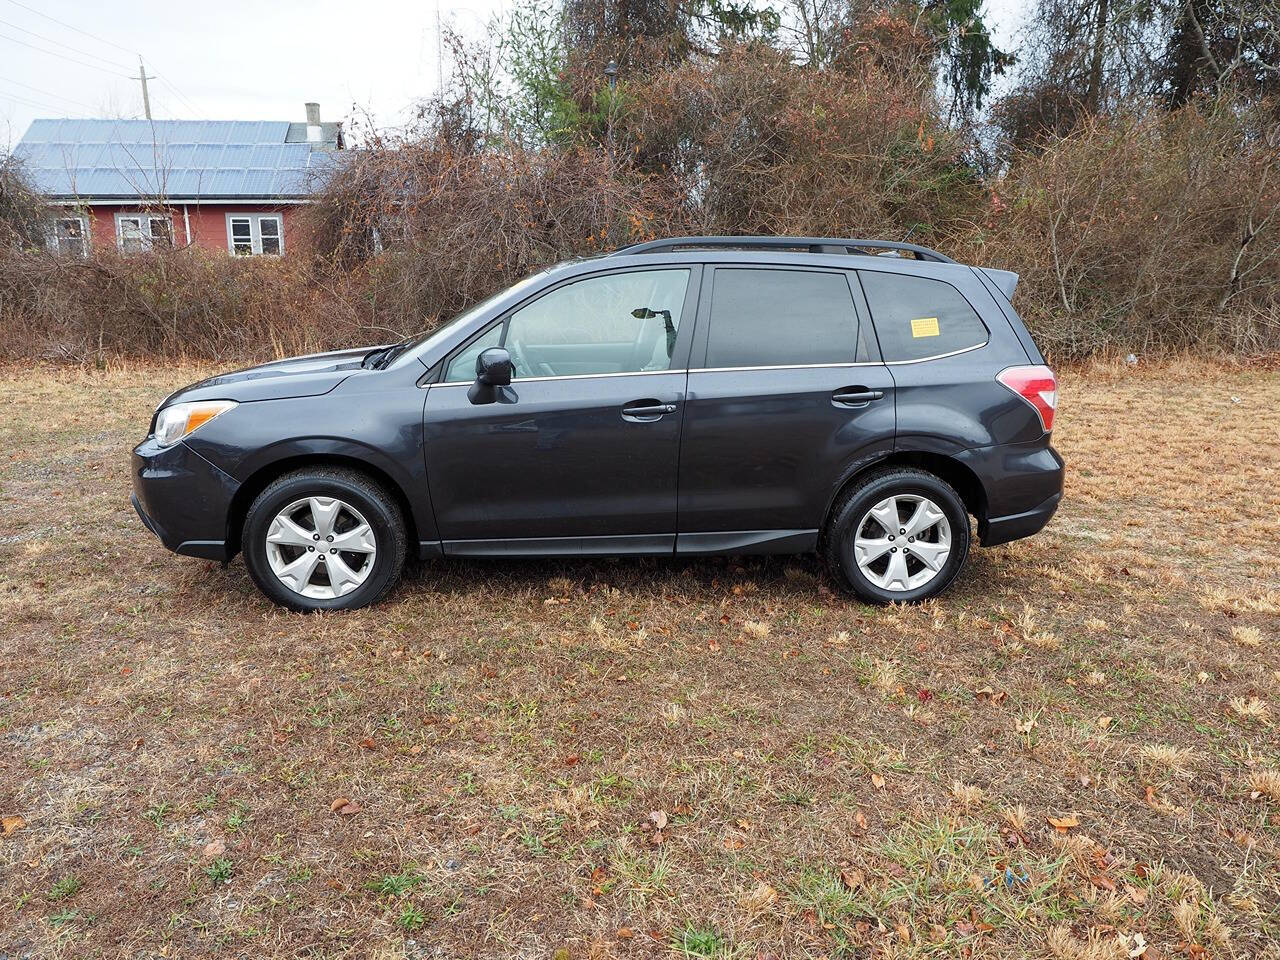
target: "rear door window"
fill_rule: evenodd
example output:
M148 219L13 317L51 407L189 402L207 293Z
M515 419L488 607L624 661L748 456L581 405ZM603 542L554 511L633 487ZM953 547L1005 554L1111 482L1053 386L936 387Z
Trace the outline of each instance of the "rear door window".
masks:
M859 358L859 325L849 285L844 273L778 269L716 268L714 275L706 358L707 368L842 364L867 359L864 349Z
M917 276L864 270L859 275L884 358L886 362L920 360L983 345L989 340L989 333L976 311L956 288L946 282Z

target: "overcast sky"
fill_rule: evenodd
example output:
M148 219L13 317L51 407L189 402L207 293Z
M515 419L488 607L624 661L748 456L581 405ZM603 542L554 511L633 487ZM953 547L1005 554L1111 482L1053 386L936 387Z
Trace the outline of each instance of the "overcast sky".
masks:
M431 0L222 0L215 4L177 4L167 0L0 0L0 149L18 142L34 117L142 117L138 54L146 60L153 117L192 119L304 120L304 101L319 101L323 120L346 119L355 107L369 111L380 126L392 126L407 118L412 101L435 91L437 80L436 4ZM506 6L509 0L440 0L440 17L465 34L475 35L488 17ZM1022 0L988 0L989 18L998 43L1008 44L1022 17Z

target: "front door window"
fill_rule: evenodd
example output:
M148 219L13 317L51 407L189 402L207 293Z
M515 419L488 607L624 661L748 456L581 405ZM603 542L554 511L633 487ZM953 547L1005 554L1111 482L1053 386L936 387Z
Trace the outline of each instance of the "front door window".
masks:
M515 378L574 376L669 370L689 282L689 269L633 271L583 279L556 289L514 313L508 321L503 344L511 354Z

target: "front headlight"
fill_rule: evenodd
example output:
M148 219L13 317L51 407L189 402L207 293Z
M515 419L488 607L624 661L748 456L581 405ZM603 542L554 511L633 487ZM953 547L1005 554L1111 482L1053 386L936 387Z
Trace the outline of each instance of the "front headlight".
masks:
M226 400L185 402L175 404L162 408L157 415L154 435L159 445L164 446L173 445L202 425L224 412L238 406L235 401Z

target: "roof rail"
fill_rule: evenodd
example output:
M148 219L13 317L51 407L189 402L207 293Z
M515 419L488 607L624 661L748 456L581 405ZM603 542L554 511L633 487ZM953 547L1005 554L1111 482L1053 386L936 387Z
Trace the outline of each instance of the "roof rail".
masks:
M855 255L878 255L870 251L894 251L914 254L916 259L945 263L958 262L935 250L911 243L856 239L764 236L690 236L662 239L634 244L614 251L611 255L628 255L672 251L682 248L713 248L793 250L802 248L811 253Z

